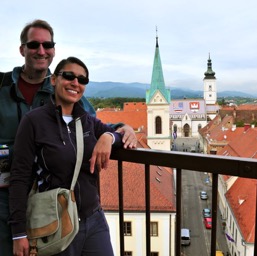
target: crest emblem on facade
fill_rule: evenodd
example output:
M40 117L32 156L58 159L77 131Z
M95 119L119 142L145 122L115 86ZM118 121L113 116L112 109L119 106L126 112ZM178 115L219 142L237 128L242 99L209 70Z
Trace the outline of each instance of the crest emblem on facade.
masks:
M191 102L189 103L190 107L190 110L195 113L196 112L198 112L200 107L200 103L198 102Z

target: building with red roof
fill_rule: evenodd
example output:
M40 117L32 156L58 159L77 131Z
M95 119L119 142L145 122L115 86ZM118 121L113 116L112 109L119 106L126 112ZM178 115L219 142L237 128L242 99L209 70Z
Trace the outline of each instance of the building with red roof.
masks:
M174 252L175 234L175 218L176 212L175 189L173 170L159 166L150 166L150 198L151 220L151 250L159 255L164 255L169 251ZM123 193L124 215L124 229L126 256L133 252L133 255L146 255L144 244L146 240L145 235L145 166L141 164L127 162L123 162ZM100 174L100 192L101 204L106 214L110 230L112 243L115 256L120 254L119 247L120 243L119 238L119 214L118 181L118 171L117 161L111 160L107 170L103 170ZM138 141L137 147L145 148L149 148L149 135L147 125L147 105L143 102L129 102L124 104L123 110L115 109L106 109L96 111L96 117L107 123L116 123L121 122L130 125L136 133ZM153 141L165 141L170 149L170 145L169 126L168 127L168 136L160 137L161 134L156 137L152 137ZM170 113L166 112L168 119ZM153 93L153 98L157 95ZM167 94L166 90L161 87L165 92Z
M255 236L254 232L255 226L255 219L256 209L254 205L256 201L256 186L257 181L252 179L239 178L234 176L223 175L219 175L219 191L218 198L219 206L223 220L226 224L226 229L225 229L228 245L231 253L240 253L240 255L253 255L253 244ZM230 130L226 133L229 139L229 143L217 152L218 155L252 158L257 158L257 128L247 125L243 127L234 128L234 132Z

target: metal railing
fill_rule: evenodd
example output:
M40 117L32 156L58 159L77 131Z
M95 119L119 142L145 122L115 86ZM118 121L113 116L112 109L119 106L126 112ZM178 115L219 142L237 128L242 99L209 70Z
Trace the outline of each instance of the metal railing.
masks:
M182 184L181 174L183 169L195 171L212 173L212 209L213 215L211 235L211 256L215 256L216 252L216 234L217 210L218 175L221 174L248 178L257 179L257 159L234 157L226 157L215 155L207 155L195 153L191 153L145 149L144 149L139 148L127 150L123 149L113 152L110 159L118 160L119 197L120 236L120 255L124 256L124 232L123 228L124 224L123 193L123 173L122 162L131 162L143 164L145 165L145 193L146 215L146 256L150 256L151 252L150 219L150 165L168 167L177 169L176 176L177 185L176 188L176 230L175 255L180 255L181 253L180 237L181 233L181 218L182 214L181 210ZM254 256L257 256L257 242L255 239L254 248ZM255 225L255 237L257 237L257 225ZM255 222L256 224L257 217L255 217Z

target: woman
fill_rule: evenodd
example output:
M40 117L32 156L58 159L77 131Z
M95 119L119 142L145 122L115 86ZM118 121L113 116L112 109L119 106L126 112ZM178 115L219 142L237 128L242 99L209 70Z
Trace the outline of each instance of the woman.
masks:
M66 250L57 256L84 255L109 256L113 255L108 226L103 212L100 207L97 181L100 169L107 168L112 147L122 147L122 136L110 127L87 113L79 103L88 82L89 73L85 63L74 57L69 57L58 64L51 78L55 93L49 103L26 114L22 119L16 137L14 149L14 157L11 170L10 203L11 216L10 221L14 242L14 255L25 256L29 255L29 245L26 236L26 204L29 190L35 175L39 175L42 183L39 187L40 191L52 189L59 187L70 188L71 182L76 161L76 150L75 119L80 117L82 122L84 139L84 155L81 169L75 189L75 193L80 219L80 231ZM36 160L36 166L40 166L40 170L32 171Z

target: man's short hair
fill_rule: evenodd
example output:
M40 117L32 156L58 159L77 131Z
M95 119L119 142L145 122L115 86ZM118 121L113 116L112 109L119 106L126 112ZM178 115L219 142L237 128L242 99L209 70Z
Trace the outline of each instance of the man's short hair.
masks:
M51 40L54 41L54 33L53 29L48 22L47 22L43 20L38 19L26 24L26 25L23 29L20 35L20 39L21 43L22 44L26 43L28 39L28 33L29 29L33 27L34 28L41 28L45 29L49 31L51 36Z

